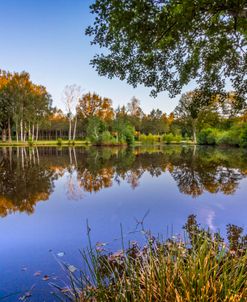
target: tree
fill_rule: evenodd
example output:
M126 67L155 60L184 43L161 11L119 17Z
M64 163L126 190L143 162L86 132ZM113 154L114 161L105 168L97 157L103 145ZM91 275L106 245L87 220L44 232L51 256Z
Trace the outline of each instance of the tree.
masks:
M117 77L122 80L126 79L128 83L134 86L142 84L148 87L153 87L151 94L155 95L161 91L169 91L170 95L174 96L179 93L184 85L188 84L190 80L196 79L202 90L223 90L226 78L232 83L234 90L240 95L247 94L247 54L246 50L247 42L247 7L246 0L233 1L225 0L219 1L187 0L183 1L171 0L139 0L133 1L117 0L97 0L90 6L91 13L96 15L93 25L86 28L86 34L92 37L92 43L106 49L107 52L95 56L91 62L99 74L110 78Z
M79 99L81 96L81 91L82 93L81 87L74 84L75 85L67 85L64 90L63 98L65 103L67 115L69 122L69 132L68 136L69 142L72 138L72 122L74 118L74 125L73 136L73 140L75 140L77 124L77 115L74 116L76 109L77 104Z
M2 141L6 141L6 132L7 124L9 128L10 126L10 120L11 103L8 97L7 92L8 83L9 83L11 77L10 73L0 70L0 109L1 107L0 114L0 126L2 130ZM9 140L11 140L11 136L9 136Z
M106 130L106 126L105 124L99 117L95 116L91 116L88 121L87 131L87 135L93 143L97 143L99 142L101 133L105 130Z
M168 120L165 113L163 114L161 110L157 109L155 110L153 109L150 113L150 114L144 116L142 119L141 131L146 134L152 133L153 134L160 134L165 133L169 131L169 125Z
M127 105L128 111L130 115L138 118L144 117L142 116L144 115L142 110L140 106L140 100L135 97L133 97L129 103Z
M126 144L131 145L134 143L134 139L135 129L129 122L129 121L120 117L121 118L116 118L113 122L112 126L112 130L115 132L116 138L118 143L128 143Z
M20 128L20 137L21 141L26 141L26 136L27 124L29 123L29 119L33 117L35 113L35 106L33 106L33 91L32 89L34 84L30 81L30 75L26 72L19 73L13 73L11 80L8 86L8 96L11 101L9 102L13 104L13 110L12 115L16 130L16 136L18 141L19 131ZM32 106L32 111L31 109Z
M123 107L118 106L118 107L115 111L115 119L118 120L126 120L127 118L128 113L127 110L126 106L121 106Z
M237 116L235 115L243 114L247 107L246 100L246 99L240 96L235 92L233 90L229 92L221 95L217 95L218 105L218 110L220 114L227 118L231 118Z
M12 73L4 71L0 71L0 105L1 109L0 116L0 126L2 129L2 140L6 141L6 130L8 130L8 138L11 142L13 129L15 132L17 142L19 139L19 130L20 132L20 137L21 141L25 141L27 132L28 132L29 139L33 140L35 135L34 133L35 125L37 125L36 134L38 138L38 125L46 118L50 111L52 100L45 87L31 83L30 76L27 72L16 73Z
M89 93L91 92L88 93L83 95L81 99L80 99L76 109L78 117L82 119L86 119L92 117L97 117L103 120L107 121L112 119L114 115L114 112L112 106L112 100L108 98L104 98L95 93Z
M35 138L35 124L36 126L36 141L38 140L39 134L39 128L43 121L48 119L51 113L52 100L50 94L49 94L44 86L40 86L36 85L33 88L33 106L34 104L33 112L35 112L35 114L33 114L32 123L32 132L31 137L33 141Z
M174 111L175 115L179 118L190 122L192 127L193 135L193 140L195 144L197 141L196 133L197 127L197 122L199 114L204 110L211 104L213 103L213 97L206 94L206 95L201 91L196 90L194 91L188 92L182 95L177 106Z
M135 97L132 97L132 98L128 104L127 105L127 111L128 115L127 118L130 123L134 126L137 131L140 131L141 125L141 120L144 116L143 110L142 109L140 105L140 100Z

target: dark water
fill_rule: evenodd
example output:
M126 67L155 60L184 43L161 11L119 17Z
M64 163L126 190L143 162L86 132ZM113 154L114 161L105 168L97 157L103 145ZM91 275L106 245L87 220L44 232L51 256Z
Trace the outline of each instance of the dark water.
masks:
M181 233L183 224L189 214L196 214L200 223L214 230L225 229L226 224L231 223L247 228L247 152L239 149L221 149L216 148L171 146L163 148L136 148L132 149L100 148L39 148L34 149L0 148L0 299L9 294L17 294L2 301L17 301L24 292L31 288L33 296L27 301L52 301L56 300L48 293L53 290L48 284L64 277L57 259L78 266L81 260L79 250L87 245L86 226L87 219L91 228L91 237L94 244L99 241L109 243L109 248L118 249L121 243L116 239L120 237L120 222L126 239L137 235L130 235L140 220L147 214L144 223L145 229L151 229L154 233L171 234ZM41 280L45 274L50 276L48 281ZM41 271L40 276L33 276L37 271Z

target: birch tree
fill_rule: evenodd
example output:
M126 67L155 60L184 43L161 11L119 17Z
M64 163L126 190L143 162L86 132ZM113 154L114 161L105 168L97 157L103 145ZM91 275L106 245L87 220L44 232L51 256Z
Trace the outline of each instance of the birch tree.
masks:
M67 115L69 122L69 131L68 136L69 142L71 139L75 140L76 136L77 122L76 107L79 100L82 94L82 88L79 86L75 84L71 85L67 85L64 90L63 94L63 98ZM74 123L73 134L72 133L72 122L74 119Z

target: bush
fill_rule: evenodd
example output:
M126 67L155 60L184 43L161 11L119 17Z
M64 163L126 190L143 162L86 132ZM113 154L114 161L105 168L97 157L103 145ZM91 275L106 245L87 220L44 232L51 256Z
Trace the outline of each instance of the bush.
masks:
M208 129L204 129L199 133L198 138L198 142L199 144L210 145L214 145L216 144L218 140L219 132L217 129L211 128L206 128Z
M170 134L165 134L162 139L164 139L162 140L168 144L170 144L173 140L174 142L174 137L172 133L168 133Z
M140 136L140 141L144 144L155 144L156 142L160 142L160 137L159 135L155 135L151 134L145 135L144 134Z
M135 135L135 131L133 127L131 126L126 126L126 127L123 132L123 135L127 144L129 145L133 145L135 140L134 133Z
M176 143L180 143L182 139L182 136L180 135L176 135L174 136L174 140Z
M34 140L33 142L32 138L29 138L28 140L28 144L29 146L33 146L34 144Z
M240 137L240 143L241 147L247 148L247 126L245 126L242 131Z
M105 131L101 134L100 139L100 144L105 145L111 145L116 144L116 141L109 131Z
M187 143L190 139L190 138L187 133L184 135L184 139Z
M58 138L57 141L57 145L61 146L63 142L62 139L63 138Z
M147 140L147 135L143 134L141 134L139 138L142 144L146 144Z
M240 138L241 130L237 128L236 129L232 129L228 131L221 132L218 137L217 142L217 144L222 145L240 146L241 140L240 142Z
M247 146L247 128L241 129L242 128L238 126L234 126L230 130L222 131L219 130L214 128L210 128L204 129L199 133L198 138L198 142L201 144L209 145L213 145L217 144L217 145L242 146Z

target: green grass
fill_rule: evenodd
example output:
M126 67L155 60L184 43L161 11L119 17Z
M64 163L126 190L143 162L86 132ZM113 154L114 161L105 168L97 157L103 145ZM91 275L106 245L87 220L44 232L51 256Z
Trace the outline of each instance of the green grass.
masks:
M91 145L90 141L84 140L76 140L72 143L67 140L63 140L61 143L55 140L41 140L37 141L33 141L31 144L33 146L74 146L72 145L78 146ZM19 142L12 140L14 141L8 142L1 142L0 140L0 147L15 147L19 146L22 147L26 147L30 146L30 143L28 141L24 142ZM169 143L172 144L177 144L175 145L182 144L188 144L192 145L195 144L191 141L185 141L177 142L173 141ZM148 145L150 144L146 143L143 143L139 141L137 141L133 144L136 146ZM155 142L154 144L152 143L149 145L155 145L158 146L163 145L167 145L167 143L165 142ZM127 144L125 144L114 144L117 146L123 146ZM110 146L114 146L113 144L108 145ZM105 146L108 146L106 143Z
M93 248L89 239L89 249L82 252L83 261L85 268L79 272L72 272L70 266L64 264L71 284L67 287L54 285L57 290L57 296L63 301L81 302L88 301L92 302L96 301L136 302L168 302L172 301L181 302L201 301L205 302L226 301L241 302L247 301L247 236L243 236L242 229L233 225L227 225L228 242L224 242L218 233L214 234L200 227L197 223L195 216L191 215L184 227L186 234L185 239L174 237L164 241L154 237L149 232L145 232L146 244L142 247L136 243L132 243L126 248L114 253L110 253L104 250L104 244L98 244Z
M54 140L40 140L38 141L34 141L32 142L32 146L59 146L58 141ZM59 145L66 146L73 146L71 145L82 146L90 143L87 142L89 141L83 140L76 140L72 142L72 141L67 140L63 140L61 144ZM14 141L10 142L6 141L8 142L0 142L0 146L4 146L8 147L15 146L21 146L25 147L30 145L30 143L28 141L24 142L20 142Z

